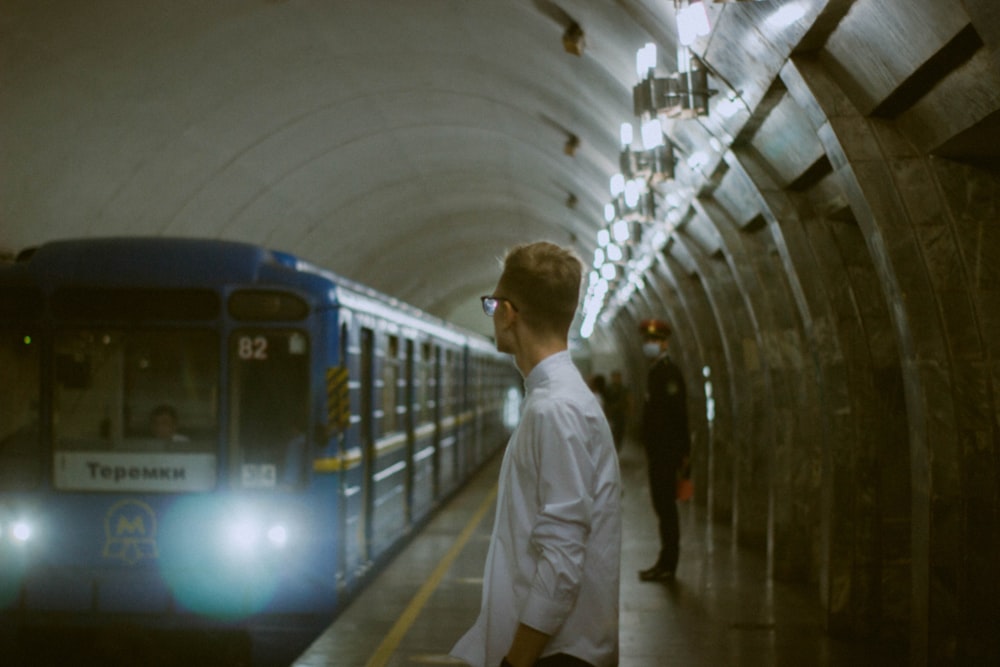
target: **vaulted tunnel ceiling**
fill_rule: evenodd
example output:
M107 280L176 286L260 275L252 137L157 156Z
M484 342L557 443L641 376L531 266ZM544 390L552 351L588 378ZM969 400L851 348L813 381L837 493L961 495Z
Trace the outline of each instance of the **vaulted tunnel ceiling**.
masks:
M490 291L498 275L497 258L514 243L542 238L573 246L588 263L597 245L610 176L619 169L619 123L636 120L632 106L635 51L646 42L658 43L660 72L677 69L674 4L668 0L590 0L560 3L538 0L324 2L319 0L175 0L167 2L3 0L0 4L0 153L0 249L8 255L53 238L121 234L201 236L244 240L286 250L444 317L485 329L475 313L478 295ZM696 273L687 244L720 258L728 251L719 224L762 225L762 183L803 193L820 209L835 212L848 206L817 128L816 112L790 91L780 72L795 52L820 61L863 113L900 115L909 140L956 157L996 158L976 137L996 137L998 93L973 75L997 63L959 0L879 3L861 0L706 2L713 30L691 47L708 64L714 96L710 116L667 123L681 161L675 181L659 186L658 197L674 194L675 218L650 223L675 234L660 257ZM979 107L954 110L942 128L934 87L980 86ZM563 46L563 33L575 22L584 35L582 56ZM801 16L787 25L773 21L778 9L797 6ZM640 293L633 317L662 305ZM721 99L735 100L738 109L724 118L718 111ZM699 153L706 159L694 168L686 160ZM713 192L719 197L707 205L698 201ZM753 155L755 168L739 156Z

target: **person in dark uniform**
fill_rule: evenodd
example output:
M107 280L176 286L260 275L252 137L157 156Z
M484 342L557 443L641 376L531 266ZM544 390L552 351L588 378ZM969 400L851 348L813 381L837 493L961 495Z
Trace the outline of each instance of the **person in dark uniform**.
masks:
M620 452L624 439L626 420L630 409L631 401L630 392L623 382L621 370L614 370L611 374L611 381L606 387L604 393L605 400L604 407L611 428L616 450Z
M678 471L686 474L690 451L690 440L686 401L686 387L680 370L668 356L668 343L671 329L668 323L654 319L641 321L640 330L644 338L643 352L651 361L647 382L647 393L642 415L641 436L647 457L651 499L658 518L661 547L658 558L653 566L638 573L641 581L663 581L673 577L678 563L680 534L676 495Z

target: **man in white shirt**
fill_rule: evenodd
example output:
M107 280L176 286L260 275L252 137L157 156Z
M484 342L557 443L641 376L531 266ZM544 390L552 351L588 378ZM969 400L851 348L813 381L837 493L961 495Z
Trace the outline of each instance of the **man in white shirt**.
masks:
M475 624L457 643L451 653L476 667L611 667L618 662L618 613L621 536L621 491L617 455L604 413L569 356L567 337L578 303L583 266L574 253L550 243L541 242L516 247L506 255L504 270L493 295L482 297L484 312L493 318L497 349L512 354L525 380L526 395L520 424L512 435L501 468L495 522L485 568L481 611Z

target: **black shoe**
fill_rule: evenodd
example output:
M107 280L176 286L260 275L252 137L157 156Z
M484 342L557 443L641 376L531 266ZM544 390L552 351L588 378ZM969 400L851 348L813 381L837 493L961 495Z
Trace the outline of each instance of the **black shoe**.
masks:
M639 579L642 581L666 581L672 579L674 576L674 570L658 565L654 565L653 567L639 572Z

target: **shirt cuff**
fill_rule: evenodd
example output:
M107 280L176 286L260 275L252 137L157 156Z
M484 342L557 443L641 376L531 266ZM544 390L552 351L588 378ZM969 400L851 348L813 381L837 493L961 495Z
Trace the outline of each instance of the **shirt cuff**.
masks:
M556 634L565 621L572 608L572 601L562 603L544 598L538 595L530 595L526 601L521 615L520 622L550 636Z

